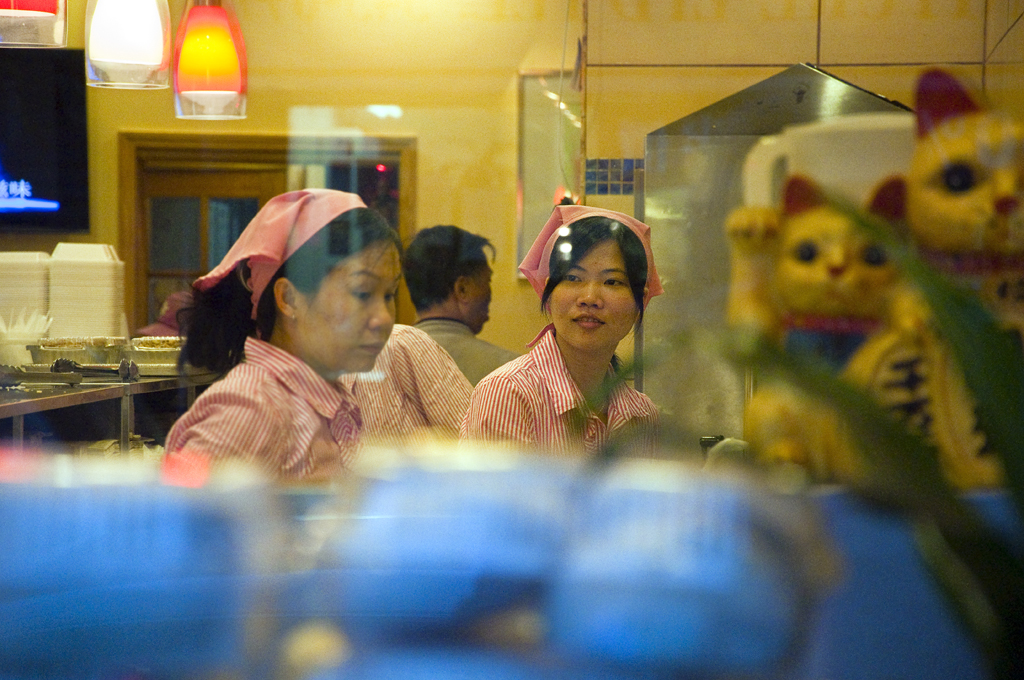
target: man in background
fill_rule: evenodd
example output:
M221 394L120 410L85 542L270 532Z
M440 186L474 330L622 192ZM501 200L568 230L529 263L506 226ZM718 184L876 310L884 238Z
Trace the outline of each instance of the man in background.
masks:
M489 317L488 312L491 295L490 283L492 274L488 250L493 258L494 248L487 239L451 225L440 225L419 231L405 251L403 267L405 279L419 319L415 326L425 332L450 354L463 373L473 385L497 367L517 357L515 353L482 340L476 337Z

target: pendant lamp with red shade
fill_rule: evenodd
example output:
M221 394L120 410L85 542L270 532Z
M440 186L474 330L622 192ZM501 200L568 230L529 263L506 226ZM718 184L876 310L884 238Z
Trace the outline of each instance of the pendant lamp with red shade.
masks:
M0 47L27 47L60 48L66 46L67 25L66 14L66 0L0 0Z
M217 120L246 118L247 72L245 45L237 19L229 0L187 0L178 29L175 44L173 64L174 95L177 118Z

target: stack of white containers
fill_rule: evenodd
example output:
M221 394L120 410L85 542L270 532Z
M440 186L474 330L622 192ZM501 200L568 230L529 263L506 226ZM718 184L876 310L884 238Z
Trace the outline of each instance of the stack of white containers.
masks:
M48 264L50 257L46 252L0 252L0 316L9 328L14 326L20 317L45 316L48 311Z
M58 243L49 261L49 314L52 320L49 334L50 338L67 337L94 337L98 336L119 337L128 335L124 316L124 263L119 259L113 246L105 244L73 243Z

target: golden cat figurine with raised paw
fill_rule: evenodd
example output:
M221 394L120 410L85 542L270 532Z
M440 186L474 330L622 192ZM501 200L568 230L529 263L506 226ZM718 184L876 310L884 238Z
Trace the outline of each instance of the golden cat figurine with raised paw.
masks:
M785 183L781 208L738 207L727 218L726 231L731 250L731 276L727 317L731 326L753 329L779 342L787 351L809 355L829 364L839 375L864 342L884 326L891 299L899 285L899 273L882 248L870 240L847 215L829 205L819 187L809 178L794 175ZM744 435L760 460L792 462L807 467L816 479L824 481L847 479L856 472L856 459L852 456L838 418L828 408L812 402L784 385L764 385L755 391L745 410Z

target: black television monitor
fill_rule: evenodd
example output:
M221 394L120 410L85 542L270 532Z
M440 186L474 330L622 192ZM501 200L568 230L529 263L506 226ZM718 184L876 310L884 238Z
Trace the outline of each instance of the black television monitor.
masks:
M87 232L89 228L89 195L88 184L85 64L84 51L80 49L8 49L0 49L0 232Z

